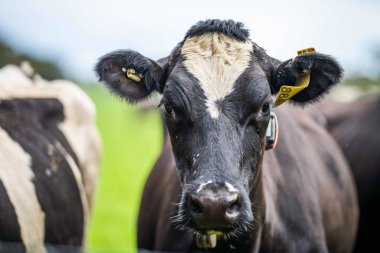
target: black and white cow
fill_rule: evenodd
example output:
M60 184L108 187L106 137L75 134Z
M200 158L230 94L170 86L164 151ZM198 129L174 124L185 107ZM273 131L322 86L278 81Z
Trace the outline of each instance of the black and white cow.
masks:
M296 104L306 104L319 98L333 85L339 82L343 72L338 63L329 56L313 52L300 55L291 60L281 62L268 56L263 49L249 39L249 33L242 24L233 21L207 20L194 25L169 56L156 62L134 51L128 50L117 51L103 56L95 67L99 78L112 91L132 104L146 97L154 90L164 94L161 103L170 140L166 137L164 149L150 175L146 184L140 209L138 229L138 248L157 251L200 252L350 252L354 244L358 217L357 201L352 177L340 150L331 137L302 110L286 106L272 109L272 95L278 93L283 84L294 85L306 72L310 74L309 86L291 98ZM266 152L266 133L272 110L277 114L280 135L276 149Z
M95 107L91 100L75 85L67 81L57 81L47 82L37 76L33 81L18 67L9 65L0 70L0 252L5 253L19 252L34 253L57 252L82 252L89 216L97 179L100 156L100 139L95 124Z

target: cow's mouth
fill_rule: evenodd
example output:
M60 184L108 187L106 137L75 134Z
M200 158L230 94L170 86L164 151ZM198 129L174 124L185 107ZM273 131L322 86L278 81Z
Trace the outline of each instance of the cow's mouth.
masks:
M252 230L253 226L252 222L247 221L242 224L238 223L235 223L230 226L218 227L211 227L203 228L199 227L191 221L184 216L180 215L174 217L173 221L176 225L176 229L179 230L188 231L194 233L197 247L203 249L207 249L216 248L217 242L221 240L226 241L230 239L235 238L235 239L248 234L248 231Z
M196 233L196 241L197 247L205 249L215 248L217 244L217 239L218 239L216 234L206 234Z
M225 240L235 235L235 236L239 233L239 229L235 229L231 228L229 229L223 228L221 229L212 229L204 230L206 229L199 230L195 230L195 236L197 247L204 249L206 249L215 248L217 244L218 240L223 239L221 240Z

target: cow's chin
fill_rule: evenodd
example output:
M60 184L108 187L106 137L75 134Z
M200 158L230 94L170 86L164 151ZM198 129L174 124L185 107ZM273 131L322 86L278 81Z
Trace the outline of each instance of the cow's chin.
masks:
M231 239L238 240L244 237L249 236L250 232L253 228L253 215L246 211L247 216L242 216L235 222L230 225L225 224L221 227L216 224L213 225L211 221L208 227L200 227L186 215L185 216L186 211L180 208L178 214L174 216L172 220L173 224L177 230L187 231L194 234L197 247L205 249L215 248L218 242L222 240L225 241L230 241Z

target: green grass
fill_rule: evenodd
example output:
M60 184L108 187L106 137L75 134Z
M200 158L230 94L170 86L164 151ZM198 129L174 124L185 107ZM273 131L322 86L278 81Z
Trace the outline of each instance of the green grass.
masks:
M134 107L130 106L111 95L102 87L90 85L81 86L94 101L97 109L97 125L103 141L103 156L98 187L92 219L87 240L89 253L125 253L136 252L136 227L139 204L145 180L157 157L161 148L162 140L162 128L158 112L148 112L143 114Z
M375 79L371 79L366 77L357 76L355 77L351 77L343 79L342 84L356 87L364 91L367 91L380 88L380 78Z

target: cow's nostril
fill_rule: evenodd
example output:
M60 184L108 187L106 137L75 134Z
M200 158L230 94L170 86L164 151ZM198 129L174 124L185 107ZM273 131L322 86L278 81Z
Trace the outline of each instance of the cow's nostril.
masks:
M192 196L190 196L189 199L189 205L191 212L198 214L201 214L202 212L202 208L198 200Z
M239 212L239 211L241 207L241 202L239 197L236 197L236 199L231 201L231 202L227 209L227 213L230 214Z

